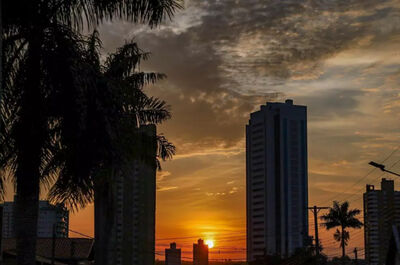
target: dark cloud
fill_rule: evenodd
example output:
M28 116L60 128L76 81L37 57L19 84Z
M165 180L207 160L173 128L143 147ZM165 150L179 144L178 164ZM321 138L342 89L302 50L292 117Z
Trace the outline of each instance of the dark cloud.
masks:
M279 1L275 0L267 1L254 0L248 1L233 1L229 0L213 1L195 1L188 4L206 12L201 18L201 23L189 28L184 34L191 35L190 39L195 41L195 46L203 45L210 47L209 52L213 52L213 57L219 65L219 72L224 78L224 85L233 89L246 90L255 78L273 84L278 80L290 78L311 78L319 68L321 61L350 46L360 39L370 34L375 35L383 35L381 28L377 29L374 25L379 21L385 22L399 12L393 6L389 8L384 6L390 1L324 1L320 0L310 1ZM269 88L261 87L264 91ZM246 88L240 87L246 84Z
M330 88L329 90L319 91L305 97L300 96L295 99L308 107L308 118L310 122L320 121L329 119L338 118L349 118L349 116L362 115L357 109L360 103L360 99L364 94L364 92L357 90L338 88Z
M203 90L206 85L211 88L222 87L243 92L252 92L251 85L257 86L252 90L269 92L274 89L266 86L277 84L288 78L307 79L317 76L323 60L347 48L357 45L357 41L367 36L372 36L379 40L394 33L399 34L399 27L390 22L399 15L398 1L352 0L348 1L336 0L249 0L245 1L223 0L197 0L187 2L187 10L177 16L177 21L181 17L187 18L179 24L167 24L156 31L137 26L132 31L132 25L126 24L108 25L103 32L108 46L114 46L118 35L134 35L144 48L155 53L158 58L156 65L166 69L168 75L174 68L189 81L190 89L196 89L196 84L201 84Z
M168 80L151 89L149 93L164 99L172 105L174 117L162 130L166 130L182 148L182 143L195 143L199 149L217 146L230 147L238 143L244 137L244 129L249 113L268 100L281 100L286 83L319 78L323 73L323 67L325 60L344 50L356 48L365 37L369 39L366 45L373 45L381 40L399 33L400 29L389 24L398 13L399 1L351 0L251 0L244 1L235 0L197 0L187 2L187 9L176 16L175 21L164 25L157 30L149 30L145 27L122 23L116 23L103 26L101 32L108 51L122 43L124 38L134 37L144 49L152 52L153 56L144 68L168 74ZM340 116L356 115L357 99L362 93L352 89L348 91L344 89L333 91L320 91L319 95L304 96L301 100L309 106L311 118L318 120ZM186 149L197 148L191 145Z

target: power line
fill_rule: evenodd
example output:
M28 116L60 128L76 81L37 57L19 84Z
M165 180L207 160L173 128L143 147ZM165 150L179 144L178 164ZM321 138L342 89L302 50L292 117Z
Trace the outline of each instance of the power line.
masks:
M73 233L78 234L85 237L92 239L94 238L90 236L77 231L75 231L71 229L68 230L68 231Z
M367 174L362 177L352 185L350 187L343 191L339 192L329 199L323 202L322 204L324 204L333 201L336 197L344 194L350 190L352 188L358 184L365 179L377 169L375 168L374 168L367 173ZM384 163L385 162L391 157L400 149L400 145L399 145L380 163Z
M346 198L343 200L342 201L348 200L348 199L353 197L360 194L358 193L360 192L365 188L363 187L355 193L351 195L350 195ZM381 179L386 173L383 173L381 174L372 181L375 181ZM388 168L391 169L399 163L400 163L400 159L398 160L393 164ZM360 198L352 201L350 202L354 202L359 200L363 198L361 196Z

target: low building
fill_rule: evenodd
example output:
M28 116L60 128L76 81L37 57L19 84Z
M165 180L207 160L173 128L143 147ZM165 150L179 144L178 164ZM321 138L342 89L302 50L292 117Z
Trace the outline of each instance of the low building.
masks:
M209 252L208 245L204 244L204 241L201 239L199 239L197 244L193 244L193 264L196 265L208 265L208 256Z
M54 265L86 265L93 264L94 254L94 240L87 238L54 238L54 242L52 238L37 238L36 257L37 264L51 264L54 257ZM4 257L3 265L16 264L16 238L8 238L3 240L2 252Z
M56 228L56 238L67 238L69 230L69 212L62 204L52 205L49 201L39 201L39 210L38 217L37 238L51 238L53 235L53 229ZM3 213L2 222L3 220L2 230L3 238L15 238L14 217L15 206L13 201L10 202L4 202L3 207Z
M165 265L181 265L181 249L177 249L176 247L176 243L171 243L169 249L165 249Z

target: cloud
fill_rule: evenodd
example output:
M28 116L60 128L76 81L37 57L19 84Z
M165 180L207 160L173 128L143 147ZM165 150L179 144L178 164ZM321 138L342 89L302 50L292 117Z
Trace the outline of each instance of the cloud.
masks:
M106 24L101 31L108 52L133 36L143 49L152 52L152 58L143 65L143 69L166 73L169 79L147 88L146 92L166 100L172 106L173 118L159 128L179 147L176 162L166 167L173 172L175 181L167 184L174 188L179 181L180 192L200 187L203 192L198 191L193 196L203 197L205 191L215 194L223 189L212 191L203 188L210 179L203 176L211 168L209 159L221 159L237 161L236 157L242 157L239 163L243 163L245 126L250 113L267 101L283 100L287 95L294 98L296 103L307 105L309 117L309 158L320 157L333 164L346 160L350 166L387 149L388 144L399 140L395 135L399 128L390 116L398 114L398 92L399 86L398 63L399 55L394 53L400 39L399 0L343 0L252 0L244 1L222 0L188 0L184 11L178 14L173 22L162 25L159 29L150 31L146 27L123 23ZM191 185L187 183L194 175L196 179ZM237 177L243 176L244 170Z
M238 192L238 187L232 187L230 191L229 190L229 194L233 194Z
M360 103L360 99L364 93L359 90L339 88L331 88L328 90L320 91L304 97L300 96L295 99L299 101L308 106L308 113L309 119L313 122L321 120L326 121L336 116L341 118L346 117L357 115L363 115L357 109Z
M165 100L172 106L173 119L158 127L178 148L177 158L162 165L170 174L162 172L158 177L159 192L157 198L158 232L182 235L184 228L189 225L187 233L191 233L198 223L206 224L238 220L237 227L243 228L245 221L245 126L251 113L267 101L281 101L288 97L293 98L295 103L308 105L309 189L309 205L329 200L339 192L345 192L339 199L357 192L355 206L361 207L361 193L366 183L375 182L380 176L375 173L349 190L343 190L343 186L352 185L369 171L368 161L387 156L400 141L400 102L400 54L398 50L400 39L400 0L187 0L185 10L176 15L174 21L165 23L158 29L150 30L146 27L118 21L100 27L106 54L133 37L142 49L152 52L151 59L142 65L142 70L167 73L168 79L146 88L147 93ZM387 162L392 165L399 159L398 154Z
M253 0L245 1L219 0L188 1L186 12L177 15L178 19L193 14L197 23L188 23L184 30L175 30L174 24L165 26L157 31L141 31L137 38L152 50L161 50L174 55L178 62L184 57L192 62L184 65L189 68L185 71L191 78L194 73L199 77L210 77L219 86L244 93L254 91L263 92L273 90L272 86L288 78L300 80L317 78L322 72L323 61L343 50L362 45L362 40L369 36L371 40L363 45L371 45L388 36L399 33L399 26L386 26L382 31L382 25L394 20L399 12L394 6L399 1L383 1L377 2L373 0L335 1L318 0L310 1ZM202 71L209 73L206 75L191 71L192 66L203 65ZM168 49L172 41L175 49ZM200 56L201 60L194 60Z
M165 178L171 175L171 172L167 171L158 171L157 174L157 183L164 181Z
M166 184L168 181L167 177L171 176L171 173L168 171L160 171L162 172L157 172L157 192L160 192L173 190L178 189L178 186L167 186Z
M157 192L160 192L173 190L178 188L177 186L174 186L170 187L159 187L157 188Z
M160 129L168 131L178 146L178 155L197 153L201 150L213 149L217 146L224 148L231 148L244 138L244 125L248 118L248 113L267 101L283 99L289 88L295 88L310 81L334 77L326 75L325 62L347 50L365 49L378 46L399 35L400 30L399 23L394 23L399 12L399 1L352 0L348 1L306 0L252 0L244 1L222 0L193 0L186 2L186 9L176 15L175 19L154 30L141 26L120 22L104 25L101 29L101 35L107 51L111 51L126 39L134 38L144 50L151 51L154 56L144 65L144 69L166 73L169 79L149 89L148 93L164 99L172 105L173 119ZM304 103L315 105L315 110L309 113L317 119L326 119L336 115L353 115L359 103L358 97L363 96L359 90L338 87L340 91L330 92L319 91L319 95L304 95Z

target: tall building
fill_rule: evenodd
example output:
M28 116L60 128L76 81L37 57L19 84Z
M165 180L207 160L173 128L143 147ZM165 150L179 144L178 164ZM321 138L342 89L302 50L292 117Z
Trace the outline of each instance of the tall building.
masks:
M177 249L176 247L176 243L171 243L169 249L165 249L165 264L168 265L181 265L181 249Z
M208 265L208 256L209 252L208 245L204 244L204 242L202 239L198 239L198 243L197 244L193 244L193 264L196 265Z
M261 106L260 110L251 114L249 123L246 127L246 166L247 206L247 260L251 261L269 255L291 256L297 248L303 247L308 234L308 173L307 150L307 111L306 106L293 105L293 100L286 100L285 103L269 103Z
M62 204L54 205L50 204L49 201L39 201L39 208L38 221L37 236L40 238L51 238L53 235L54 224L56 231L56 237L61 238L67 238L69 230L69 212ZM3 221L2 230L3 238L15 238L14 219L14 202L4 202L3 207Z
M115 264L150 265L155 263L155 218L156 196L156 168L147 164L142 161L136 160L131 163L122 169L118 169L113 177L112 182L108 187L112 187L111 192L107 189L103 190L105 196L99 196L95 197L95 222L96 240L100 243L96 245L96 260L103 262L100 264ZM146 145L149 151L149 155L156 159L156 126L151 125L141 127L143 134L149 136L150 139L154 139L153 146L149 146L150 142Z
M365 258L368 264L373 265L378 265L385 264L387 253L393 225L400 226L400 191L394 191L394 181L383 178L381 182L381 190L376 190L373 185L366 185L366 191L363 195L364 211L364 233L365 238L364 242L365 246Z

